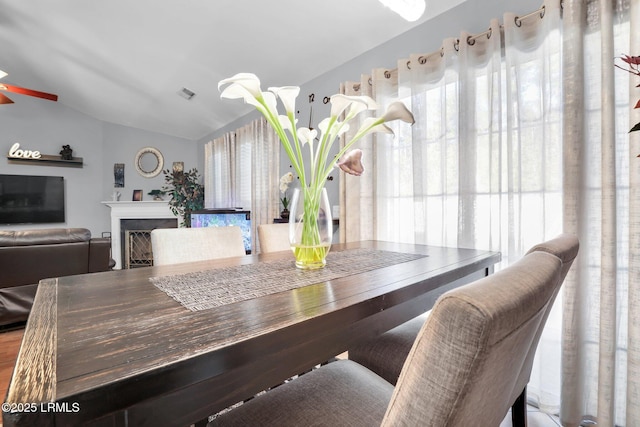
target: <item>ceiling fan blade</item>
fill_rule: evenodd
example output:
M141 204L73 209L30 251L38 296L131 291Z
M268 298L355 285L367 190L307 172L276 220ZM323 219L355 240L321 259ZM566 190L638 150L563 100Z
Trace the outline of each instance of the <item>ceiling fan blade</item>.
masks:
M5 84L0 84L0 88L10 92L41 98L53 101L57 101L58 97L57 95L44 92L37 91L16 86Z
M9 98L3 94L0 93L0 104L10 104L15 102L13 101Z

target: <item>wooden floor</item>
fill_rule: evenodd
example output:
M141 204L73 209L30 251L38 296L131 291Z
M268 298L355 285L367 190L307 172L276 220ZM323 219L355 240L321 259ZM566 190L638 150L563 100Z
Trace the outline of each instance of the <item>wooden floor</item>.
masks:
M0 332L0 401L4 403L9 383L24 331L24 328L13 330ZM1 416L0 417L0 426L2 425Z

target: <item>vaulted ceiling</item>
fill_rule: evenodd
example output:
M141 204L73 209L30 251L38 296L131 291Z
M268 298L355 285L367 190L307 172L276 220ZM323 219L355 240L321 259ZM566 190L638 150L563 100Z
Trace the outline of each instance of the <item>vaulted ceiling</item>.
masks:
M220 101L216 82L239 72L254 72L268 85L301 85L402 33L461 1L428 0L427 12L419 21L408 23L375 0L121 0L95 1L69 0L0 0L0 69L10 73L1 82L57 94L59 103L105 121L195 140L207 135L250 111L248 107L236 102ZM190 101L178 95L183 87L196 93ZM22 95L10 95L17 104Z

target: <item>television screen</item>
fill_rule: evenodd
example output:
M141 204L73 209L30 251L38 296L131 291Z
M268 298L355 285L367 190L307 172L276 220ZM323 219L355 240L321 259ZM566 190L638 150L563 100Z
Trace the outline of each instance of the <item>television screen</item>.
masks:
M65 223L64 177L41 176L9 175L2 174L0 178L0 224L56 223Z
M238 226L241 228L245 250L247 254L251 253L251 228L250 211L229 209L209 209L192 212L191 217L191 228L219 226Z

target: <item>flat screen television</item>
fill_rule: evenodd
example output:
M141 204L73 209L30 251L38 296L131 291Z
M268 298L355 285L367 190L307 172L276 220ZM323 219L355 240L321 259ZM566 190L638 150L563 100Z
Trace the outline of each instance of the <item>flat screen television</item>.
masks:
M52 176L36 176L0 174L0 224L58 223L65 223L65 209L64 178Z
M242 232L243 239L245 250L247 254L251 253L251 222L250 211L246 210L232 209L206 209L192 212L191 217L191 228L201 227L224 226L239 226Z

